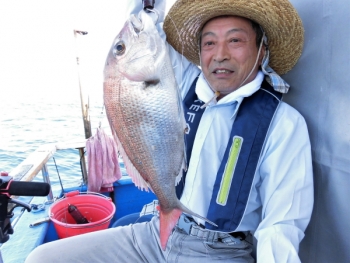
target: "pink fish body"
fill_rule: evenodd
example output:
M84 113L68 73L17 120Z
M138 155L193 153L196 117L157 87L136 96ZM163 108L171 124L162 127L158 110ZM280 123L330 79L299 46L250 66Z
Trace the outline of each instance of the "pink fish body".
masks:
M144 12L140 12L142 21L132 15L115 39L107 57L104 73L104 99L107 116L119 150L122 156L128 173L137 187L147 190L150 188L156 195L159 201L160 227L160 237L162 249L166 248L167 241L182 212L208 220L190 211L176 198L175 186L181 177L185 165L185 147L184 136L185 124L181 101L170 59L164 42L160 37L151 17Z

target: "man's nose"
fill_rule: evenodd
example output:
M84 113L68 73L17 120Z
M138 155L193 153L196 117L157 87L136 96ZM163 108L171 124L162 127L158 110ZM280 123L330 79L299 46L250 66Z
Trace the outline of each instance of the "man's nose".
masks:
M217 62L221 62L230 59L230 55L229 50L227 46L228 45L222 44L217 44L217 47L216 52L214 58L214 60Z

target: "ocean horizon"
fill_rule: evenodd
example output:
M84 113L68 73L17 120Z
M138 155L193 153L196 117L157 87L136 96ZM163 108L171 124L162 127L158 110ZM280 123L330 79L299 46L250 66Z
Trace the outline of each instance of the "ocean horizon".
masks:
M45 144L72 141L80 141L85 139L83 120L79 96L70 96L68 93L66 99L62 101L39 96L29 99L21 96L11 98L3 99L0 105L0 171L10 172L24 160L29 154L33 152L40 146ZM60 186L58 174L64 182L69 183L79 182L82 177L80 166L80 158L78 150L74 149L57 151L53 158L48 161L48 168L51 182L54 189ZM103 101L100 97L90 99L90 117L93 136L100 124L106 133L110 134L110 129L103 106ZM40 171L35 179L40 181L43 178ZM57 172L55 163L58 168Z

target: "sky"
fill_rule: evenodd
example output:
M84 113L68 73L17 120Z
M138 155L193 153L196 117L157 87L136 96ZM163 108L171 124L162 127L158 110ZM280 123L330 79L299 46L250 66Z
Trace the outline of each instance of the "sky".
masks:
M105 0L101 1L81 0L10 0L0 0L0 104L3 99L12 100L17 98L32 99L39 97L44 97L48 99L68 99L72 96L79 96L78 69L83 88L89 93L91 98L102 98L103 67L106 57L113 40L120 30L126 20L125 13L125 0ZM74 29L88 31L88 35L74 37ZM76 61L77 55L80 59L80 64L78 68Z

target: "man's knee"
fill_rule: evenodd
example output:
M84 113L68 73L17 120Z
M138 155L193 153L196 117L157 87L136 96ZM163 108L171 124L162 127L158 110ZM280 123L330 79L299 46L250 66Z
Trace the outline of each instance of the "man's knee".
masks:
M36 247L28 256L25 261L25 263L31 263L48 262L56 262L51 257L52 253L46 249L45 250L46 244L43 244L43 245ZM49 257L51 258L46 258Z

